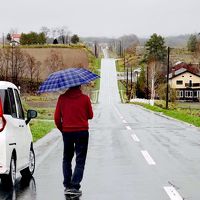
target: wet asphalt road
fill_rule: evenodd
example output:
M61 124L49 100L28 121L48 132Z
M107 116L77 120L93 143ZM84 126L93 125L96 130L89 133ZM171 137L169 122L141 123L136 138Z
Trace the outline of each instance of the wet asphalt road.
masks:
M95 117L90 124L90 139L87 162L82 186L83 196L79 199L84 200L181 200L185 199L190 200L200 200L200 130L176 121L168 119L145 110L137 106L121 104L116 82L115 63L113 59L102 59L101 82L101 87L99 99L99 104L94 106L95 113ZM18 180L17 188L15 190L8 192L0 188L0 199L39 200L64 200L62 181L62 143L61 139L46 158L41 162L36 171L33 179L28 182Z

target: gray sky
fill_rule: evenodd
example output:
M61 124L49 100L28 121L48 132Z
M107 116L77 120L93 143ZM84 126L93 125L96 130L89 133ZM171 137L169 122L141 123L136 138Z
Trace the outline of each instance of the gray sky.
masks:
M97 0L33 0L12 0L8 1L4 0L1 0L0 23L0 34L9 32L11 28L17 28L18 32L38 31L43 26L52 27L67 26L72 33L76 33L82 36L101 36L116 37L127 34L135 33L139 37L149 36L153 33L157 33L165 36L189 33L200 32L200 0Z

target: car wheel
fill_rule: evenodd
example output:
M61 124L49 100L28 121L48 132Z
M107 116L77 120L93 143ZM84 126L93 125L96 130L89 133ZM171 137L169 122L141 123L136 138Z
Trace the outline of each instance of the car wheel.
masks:
M32 177L33 173L34 175L35 167L35 154L33 148L31 148L29 154L29 166L20 172L23 177Z
M3 185L5 186L9 186L13 187L15 185L16 179L16 161L14 157L15 156L12 156L10 164L10 171L8 175L2 175L1 180Z

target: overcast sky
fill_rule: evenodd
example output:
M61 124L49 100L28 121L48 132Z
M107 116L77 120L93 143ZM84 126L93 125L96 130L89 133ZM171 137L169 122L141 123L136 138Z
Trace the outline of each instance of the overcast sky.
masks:
M72 33L76 33L82 36L98 36L117 37L126 34L134 33L140 37L148 36L153 33L157 33L165 36L189 33L200 32L200 0L50 0L12 0L8 1L4 0L0 0L1 4L0 19L0 34L4 32L5 34L9 32L11 28L16 28L19 33L33 31L39 31L42 26L52 27L67 26Z

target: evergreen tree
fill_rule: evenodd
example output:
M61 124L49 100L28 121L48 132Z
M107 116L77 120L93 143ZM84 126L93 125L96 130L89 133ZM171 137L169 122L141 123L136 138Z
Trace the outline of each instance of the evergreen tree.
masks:
M7 41L10 42L11 42L12 38L10 33L8 33L6 37Z
M27 34L23 33L21 34L20 41L21 44L24 45L40 44L45 44L46 42L46 38L44 33L39 33L39 34L35 32L31 32Z
M155 89L158 84L156 80L157 78L157 74L160 70L160 66L162 66L162 64L166 59L167 53L167 49L165 45L165 42L163 37L154 33L146 43L145 45L146 49L146 54L145 52L144 61L149 64L148 65L150 69L148 70L148 74L150 71L149 77L151 80L151 99L154 99L155 97Z
M54 39L53 42L53 44L58 44L58 40L56 39Z
M78 35L74 34L76 35L74 35L71 37L71 41L73 44L77 44L79 42L79 38Z
M145 46L146 47L145 60L147 62L164 61L166 57L167 53L167 49L165 45L165 42L163 37L154 33L146 43Z

